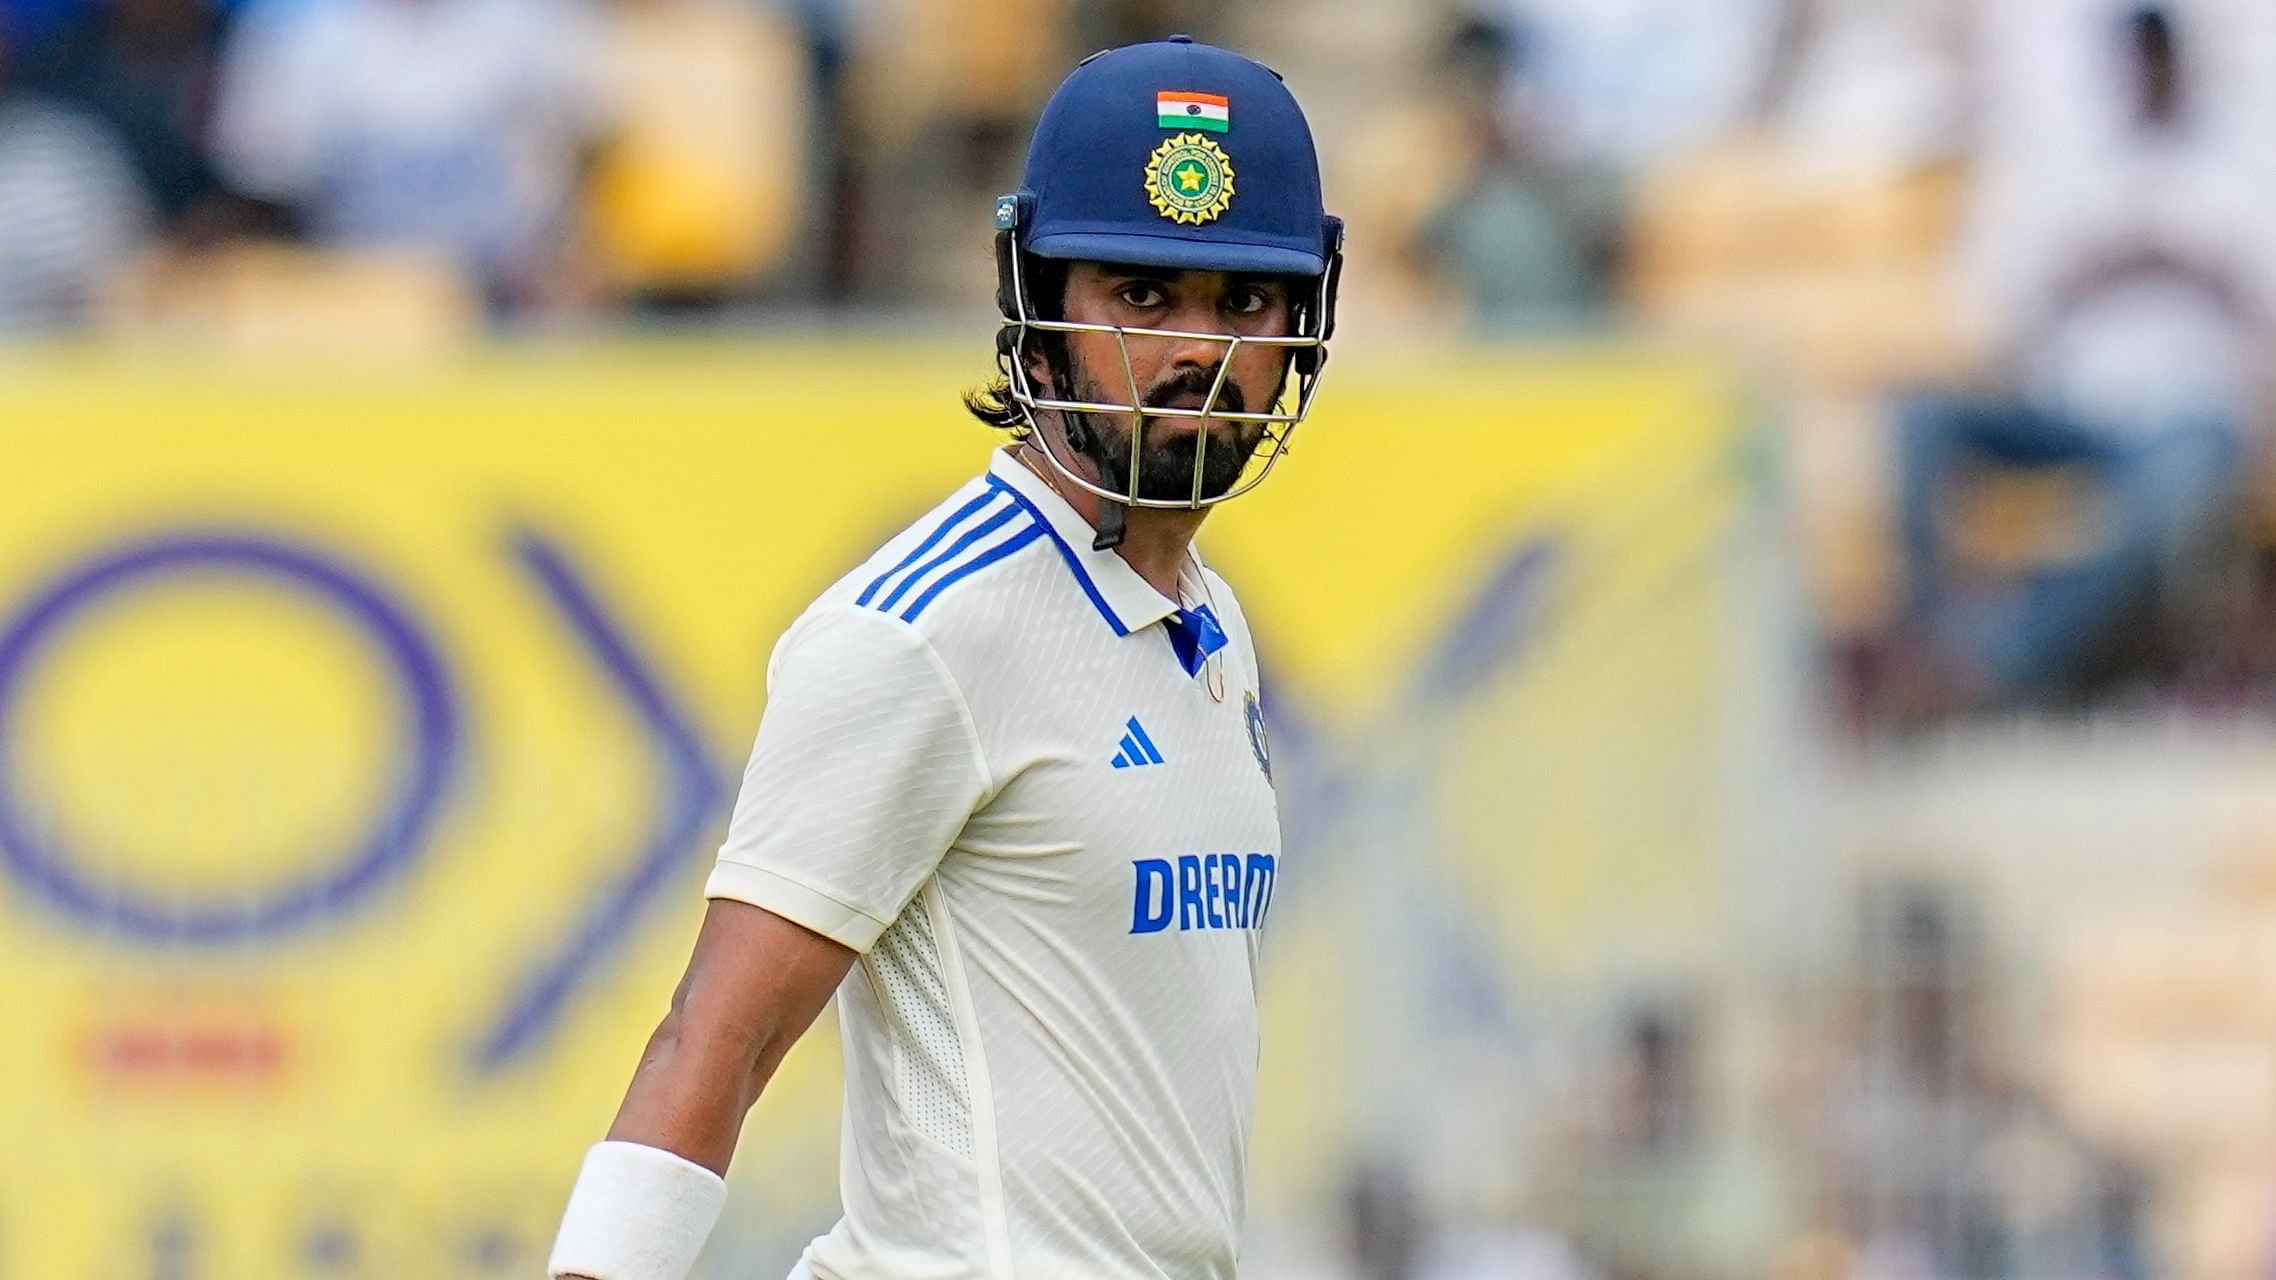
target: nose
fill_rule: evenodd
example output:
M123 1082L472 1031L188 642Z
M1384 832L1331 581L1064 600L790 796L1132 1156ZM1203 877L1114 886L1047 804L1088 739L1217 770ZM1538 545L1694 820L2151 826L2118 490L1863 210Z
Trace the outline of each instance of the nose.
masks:
M1213 370L1228 357L1232 348L1231 336L1221 337L1184 337L1171 339L1164 358L1171 368L1177 370L1196 369ZM1178 308L1165 319L1164 328L1194 335L1212 334L1216 323L1213 307L1197 304Z

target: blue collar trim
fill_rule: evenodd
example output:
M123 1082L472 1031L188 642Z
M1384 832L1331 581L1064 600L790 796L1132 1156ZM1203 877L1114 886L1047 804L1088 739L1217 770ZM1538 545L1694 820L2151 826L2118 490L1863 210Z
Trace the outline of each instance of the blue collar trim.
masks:
M1033 502L1011 485L992 473L985 477L989 485L1013 498L1034 520L1055 545L1092 604L1114 629L1118 636L1127 636L1130 630L1108 605L1072 547Z

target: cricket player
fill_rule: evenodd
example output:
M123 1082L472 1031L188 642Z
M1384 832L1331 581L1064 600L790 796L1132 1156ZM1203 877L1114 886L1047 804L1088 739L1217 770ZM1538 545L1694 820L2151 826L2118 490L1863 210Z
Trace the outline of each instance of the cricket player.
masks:
M1013 437L985 470L826 592L783 635L769 664L769 697L690 963L606 1139L588 1153L550 1261L555 1278L682 1280L715 1223L741 1121L779 1062L833 994L839 999L846 1073L841 1182L844 1218L805 1252L793 1280L1223 1280L1235 1277L1258 1052L1255 964L1283 867L1254 650L1236 597L1190 547L1208 508L1262 480L1311 403L1331 326L1342 226L1323 212L1314 143L1298 105L1274 72L1246 58L1181 37L1100 53L1077 68L1044 109L1019 190L997 202L1001 379L966 398L973 412Z

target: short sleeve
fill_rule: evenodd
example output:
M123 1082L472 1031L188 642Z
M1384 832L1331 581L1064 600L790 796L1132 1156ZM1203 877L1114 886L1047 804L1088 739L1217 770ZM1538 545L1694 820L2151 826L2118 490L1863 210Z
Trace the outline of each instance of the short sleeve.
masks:
M923 884L990 789L989 776L969 712L947 669L919 631L895 617L833 603L809 611L780 641L770 666L768 701L724 845L706 888L706 897L736 899L764 908L860 952L871 946Z

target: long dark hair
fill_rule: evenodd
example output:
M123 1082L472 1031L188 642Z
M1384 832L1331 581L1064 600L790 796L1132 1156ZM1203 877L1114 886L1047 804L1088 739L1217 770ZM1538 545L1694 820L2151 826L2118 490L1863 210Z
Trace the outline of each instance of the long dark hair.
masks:
M974 417L989 427L1007 431L1016 436L1023 436L1030 429L1026 410L1012 399L1009 379L1001 373L981 386L962 392L961 403Z
M1000 369L995 377L960 396L965 409L984 424L1023 437L1031 426L1027 411L1012 398L1010 378ZM1067 273L1065 264L1021 251L1021 264L1024 286L1035 308L1033 319L1057 319L1063 314ZM1057 380L1063 380L1068 366L1064 333L1034 333L1029 336ZM1005 326L997 332L997 350L999 362L1022 358L1027 354L1009 349L1017 331ZM1008 278L999 282L997 302L1000 316L1012 317L1016 310Z

